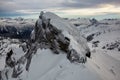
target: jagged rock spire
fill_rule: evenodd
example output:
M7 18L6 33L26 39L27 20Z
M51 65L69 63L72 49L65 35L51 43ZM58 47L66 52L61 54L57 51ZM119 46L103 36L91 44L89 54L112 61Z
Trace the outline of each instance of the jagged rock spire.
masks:
M41 46L42 48L46 48L44 47L47 46L49 47L47 48L50 48L53 52L58 54L60 51L61 50L65 52L66 52L67 56L68 59L73 62L75 61L81 63L82 63L86 62L86 58L83 58L83 60L80 59L80 55L77 55L79 54L75 51L77 50L71 49L69 48L70 44L70 40L69 38L64 36L64 34L62 34L62 31L57 29L57 28L50 23L51 19L49 17L48 19L42 15L44 15L44 13L45 12L41 11L39 18L36 22L34 30L35 31L34 34L35 32L34 36L35 34L35 39L34 41L38 43L44 45L42 44L46 45L43 47ZM74 58L71 57L75 56L74 57Z

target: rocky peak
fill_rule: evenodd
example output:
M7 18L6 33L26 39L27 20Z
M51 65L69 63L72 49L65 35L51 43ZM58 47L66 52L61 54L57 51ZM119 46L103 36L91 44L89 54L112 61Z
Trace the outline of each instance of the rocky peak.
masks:
M68 59L73 62L74 61L81 63L87 62L86 61L86 57L85 55L82 59L84 60L81 60L81 55L74 49L72 45L70 45L71 41L70 37L66 36L63 32L62 28L60 29L57 27L60 25L56 26L51 22L51 20L56 17L57 18L59 19L59 17L58 17L52 13L48 12L47 13L41 12L39 18L36 22L34 30L32 34L31 39L34 44L36 42L43 45L39 46L42 48L46 48L47 45L47 48L51 49L54 53L58 54L61 52L59 51L64 51L67 55ZM70 60L72 59L68 57L72 57L74 56L74 57L79 59L75 60ZM53 18L47 17L48 15L53 17ZM63 27L64 29L64 26L60 26ZM34 39L33 37L34 35ZM77 57L76 55L77 53ZM46 46L43 46L44 45ZM89 53L89 50L88 51ZM90 53L89 54L90 56Z
M62 19L56 15L52 13L48 12L44 13L45 12L41 12L38 20L36 21L34 29L31 34L31 39L27 41L26 42L26 43L19 46L20 48L21 46L23 50L18 54L17 50L15 53L12 49L10 51L6 53L6 59L5 68L1 71L0 72L0 78L3 80L9 80L9 78L14 78L20 80L21 80L21 78L20 76L26 72L24 71L29 71L31 63L31 61L33 57L37 52L38 49L48 49L52 51L52 53L57 54L65 53L66 54L66 58L72 63L76 62L79 63L85 63L87 60L86 56L90 57L90 52L85 41L87 41L81 36L80 35L78 30L74 28L76 27L72 25L67 22L66 22ZM17 56L17 60L16 58ZM16 46L16 43L15 44Z

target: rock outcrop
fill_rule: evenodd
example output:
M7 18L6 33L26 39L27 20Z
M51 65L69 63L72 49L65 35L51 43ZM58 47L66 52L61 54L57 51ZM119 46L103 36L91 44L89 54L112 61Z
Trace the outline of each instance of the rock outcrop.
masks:
M51 23L51 19L53 18L48 18L44 15L48 14L46 13L41 12L39 18L36 22L35 27L33 32L35 33L32 33L31 38L34 44L34 42L36 42L40 44L42 43L46 46L48 46L48 48L50 48L54 53L59 54L61 49L63 51L67 54L68 59L72 62L75 61L80 63L84 63L86 62L86 58L85 55L83 59L82 57L83 60L81 60L81 59L80 55L81 56L74 48L70 48L70 44L71 40L69 37L65 36L65 34L63 34L63 31L59 29ZM89 55L90 58L90 53L88 48L88 52L85 54ZM43 45L41 45L41 47L46 48L44 47L43 46ZM62 26L60 27L65 27L63 26ZM76 59L77 57L77 61Z
M67 22L65 22L59 17L52 13L47 12L45 13L41 12L38 20L36 21L34 29L31 34L31 39L27 41L26 42L25 44L23 43L19 46L23 48L22 52L24 53L18 53L20 54L15 53L12 49L8 51L7 50L6 57L6 61L5 70L4 68L1 72L0 70L0 76L1 80L9 80L9 78L13 78L21 80L20 74L21 75L26 72L24 71L29 71L30 67L31 61L33 57L37 52L38 49L49 49L55 54L59 54L64 53L66 54L66 58L69 59L70 62L75 63L73 62L81 63L85 63L87 60L86 56L90 57L90 52L85 39L81 36L80 36L78 31L76 30L78 29L74 29L75 27L71 25ZM55 18L56 20L56 21L54 20ZM17 56L17 60L16 58ZM56 22L57 21L59 22Z

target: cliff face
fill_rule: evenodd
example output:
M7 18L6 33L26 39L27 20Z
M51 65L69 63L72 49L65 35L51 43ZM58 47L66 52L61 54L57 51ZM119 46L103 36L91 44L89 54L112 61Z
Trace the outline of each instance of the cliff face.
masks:
M43 50L46 50L42 52L45 54L48 53L58 54L61 55L61 53L65 53L66 59L67 59L71 62L80 63L85 63L87 60L86 56L90 57L90 52L85 39L81 36L79 32L74 26L67 22L62 19L56 15L52 13L48 12L45 13L41 12L41 13L38 20L36 21L34 29L31 34L31 39L27 41L24 43L19 42L14 42L14 40L12 40L4 42L4 40L0 43L2 43L6 46L1 46L1 50L3 50L3 51L0 57L3 55L5 56L3 60L4 61L4 65L0 70L0 79L3 80L18 79L24 79L23 76L25 77L26 73L30 71L32 62L31 62L34 56L38 54ZM58 58L57 60L59 61L59 56L57 57L54 56L55 59ZM47 59L43 59L43 62L47 61ZM52 63L54 62L54 59L49 62ZM50 57L46 55L48 59ZM50 58L52 58L53 57L51 55ZM33 65L36 66L37 64ZM45 56L42 57L45 58ZM38 59L41 60L41 58Z

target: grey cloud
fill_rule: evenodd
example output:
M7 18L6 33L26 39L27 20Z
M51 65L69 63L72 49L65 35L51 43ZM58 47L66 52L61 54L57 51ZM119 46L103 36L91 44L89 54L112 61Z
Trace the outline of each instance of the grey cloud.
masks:
M100 6L98 5L105 4L109 4L120 5L120 0L0 0L0 15L9 14L22 14L17 11L22 10L28 10L35 11L33 10L38 10L42 9L41 10L45 9L56 8L62 9L73 8L89 8L93 7L95 8Z
M17 8L18 10L18 6L12 1L14 0L3 0L1 1L0 2L0 13L3 12L12 12L16 10Z
M38 10L42 9L41 10L43 9L47 9L57 7L58 3L57 5L57 0L43 0L45 1L41 0L1 0L0 3L0 15L7 14L14 14L18 13L18 11L22 10L26 11L24 10L34 10L32 11L36 10L40 9Z
M112 4L118 6L120 5L120 0L65 0L65 2L61 3L62 6L72 8L87 8L96 7L100 7L101 4Z

